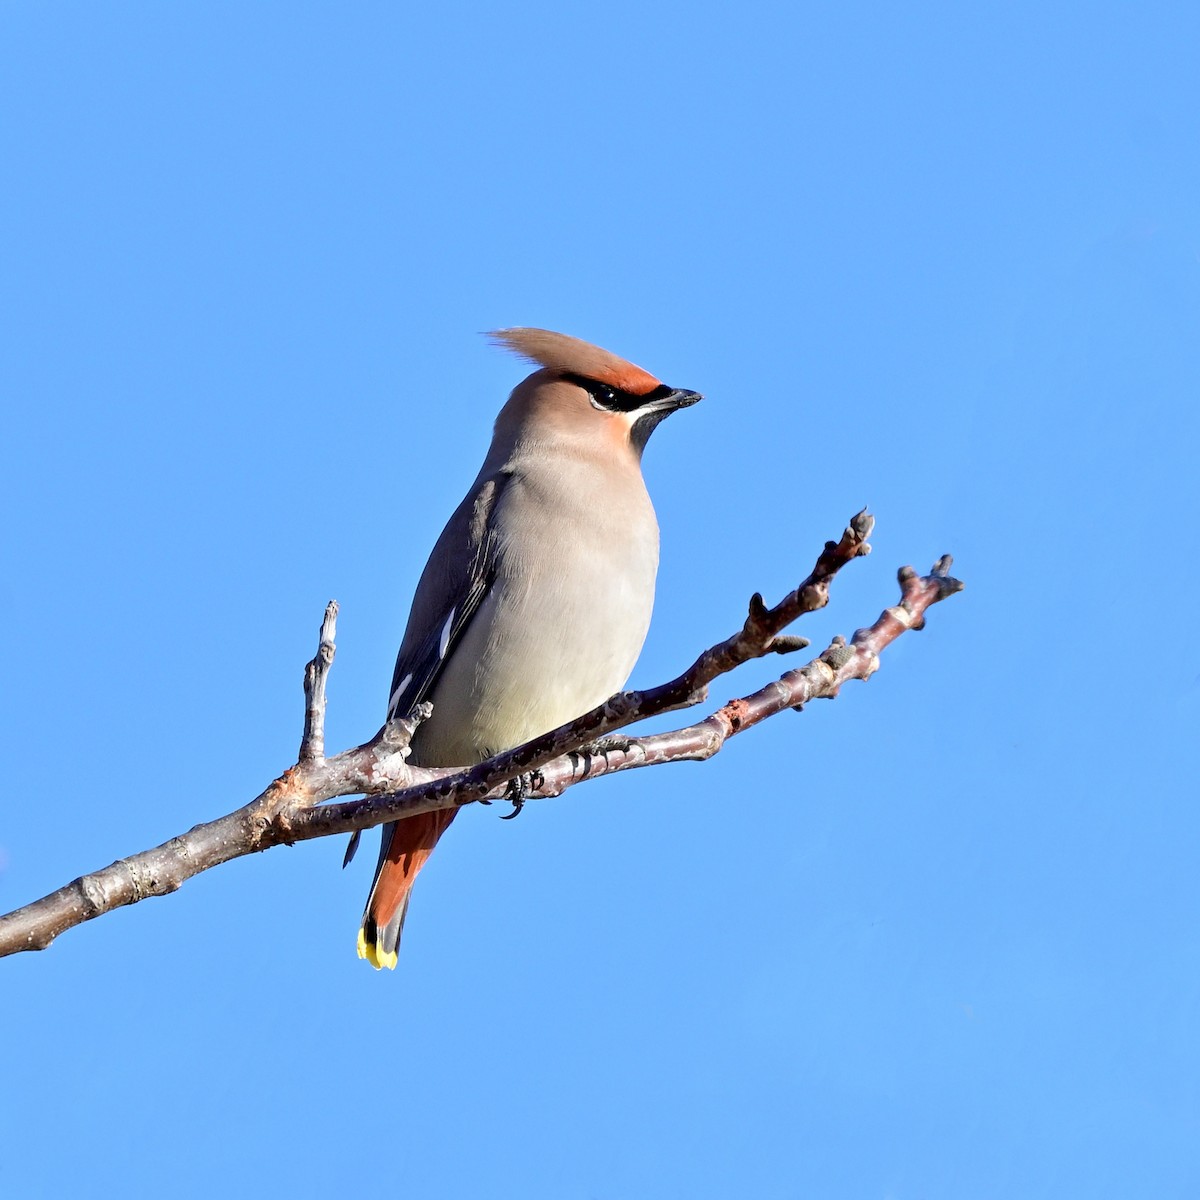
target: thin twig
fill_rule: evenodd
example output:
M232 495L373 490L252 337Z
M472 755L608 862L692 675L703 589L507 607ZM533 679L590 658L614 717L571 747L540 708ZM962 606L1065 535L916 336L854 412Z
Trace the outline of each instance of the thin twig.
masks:
M338 601L332 600L327 604L320 632L317 655L306 665L304 679L306 704L304 728L298 758L299 763L316 762L324 760L324 723L326 708L326 684L335 654L336 621L338 612Z

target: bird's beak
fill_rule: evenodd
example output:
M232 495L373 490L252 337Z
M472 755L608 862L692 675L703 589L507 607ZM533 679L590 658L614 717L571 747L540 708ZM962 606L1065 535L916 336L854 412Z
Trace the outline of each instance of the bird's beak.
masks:
M682 389L673 389L670 393L645 405L641 411L658 413L664 416L678 409L693 405L702 399L702 394L693 391Z
M681 389L671 389L662 392L655 398L648 401L635 410L633 422L630 428L631 443L640 455L648 439L659 423L676 410L695 404L703 397L697 392Z

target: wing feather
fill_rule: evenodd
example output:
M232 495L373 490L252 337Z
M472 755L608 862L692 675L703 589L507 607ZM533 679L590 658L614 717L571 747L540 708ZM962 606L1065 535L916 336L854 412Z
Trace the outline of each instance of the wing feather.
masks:
M406 716L432 692L443 670L495 581L499 547L493 524L498 502L511 474L505 471L479 479L448 521L421 575L395 667L389 697L387 721ZM353 833L343 859L343 869L354 858L362 833ZM389 843L390 824L384 828L380 859L381 866Z
M502 473L481 480L455 511L439 539L422 574L395 667L389 699L388 720L403 717L428 696L495 581L498 549L493 520L497 504L510 475Z

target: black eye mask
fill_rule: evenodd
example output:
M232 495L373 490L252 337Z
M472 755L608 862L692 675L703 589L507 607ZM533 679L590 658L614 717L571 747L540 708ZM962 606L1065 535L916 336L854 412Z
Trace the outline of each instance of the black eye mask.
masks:
M637 395L622 390L605 383L574 374L566 374L564 378L588 392L594 405L598 408L614 412L630 413L650 403L672 395L672 389L666 385L660 385L648 393Z

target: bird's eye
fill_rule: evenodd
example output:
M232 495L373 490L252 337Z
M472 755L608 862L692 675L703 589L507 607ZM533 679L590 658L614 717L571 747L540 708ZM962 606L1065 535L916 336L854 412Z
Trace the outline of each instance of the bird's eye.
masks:
M599 410L609 412L632 412L644 403L644 398L632 395L604 382L575 374L567 374L564 378L585 390L589 396L593 407Z

